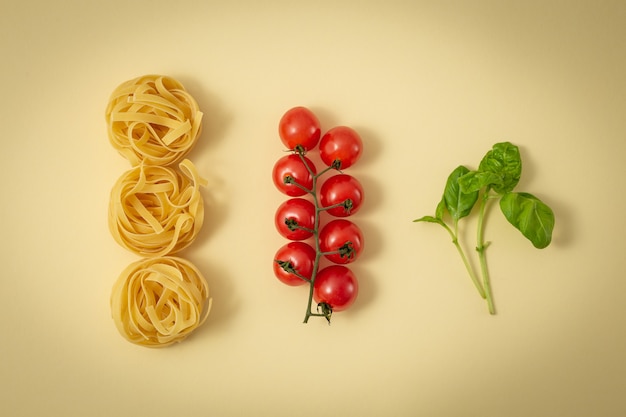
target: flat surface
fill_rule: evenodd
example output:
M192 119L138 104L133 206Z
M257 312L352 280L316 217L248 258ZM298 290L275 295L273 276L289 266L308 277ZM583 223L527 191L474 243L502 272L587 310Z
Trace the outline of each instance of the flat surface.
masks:
M64 1L5 2L0 7L0 73L2 77L0 173L3 185L0 204L2 313L0 317L0 414L8 416L316 416L326 414L349 416L626 416L626 287L624 167L626 152L626 4L621 1L332 2ZM197 241L182 254L203 270L211 289L215 307L205 325L183 344L159 350L137 347L120 338L109 315L111 283L135 257L114 243L105 224L110 187L129 166L108 143L103 114L110 93L121 82L151 72L177 77L196 98L205 114L205 131L190 157L210 184L202 191L207 205L205 225ZM274 209L285 199L271 183L271 167L283 153L276 126L284 110L302 104L317 112L324 129L347 124L362 133L366 154L350 172L363 182L368 204L354 217L366 236L366 252L353 269L361 281L361 296L351 311L337 314L330 327L321 319L302 324L307 290L284 287L271 274L271 259L283 241L273 228ZM553 207L557 220L552 246L537 251L494 209L487 225L488 255L498 315L489 317L444 230L434 225L412 223L413 218L433 213L449 171L461 163L474 168L493 143L506 140L519 144L525 164L519 189L534 193Z

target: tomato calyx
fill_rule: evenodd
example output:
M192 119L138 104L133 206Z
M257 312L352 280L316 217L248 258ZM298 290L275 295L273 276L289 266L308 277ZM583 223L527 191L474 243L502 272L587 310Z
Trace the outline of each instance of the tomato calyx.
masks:
M328 322L329 326L331 323L331 317L333 312L332 308L329 304L324 302L321 302L317 304L317 312L324 317L325 317Z
M304 155L302 156L306 155L306 150L302 145L298 145L291 150L291 151L297 154Z
M321 254L325 256L338 254L342 258L351 259L356 256L356 251L351 241L347 241L335 251L322 252Z
M343 257L350 259L354 257L356 253L352 242L348 241L343 245L339 248L338 252L340 256L340 257L345 258Z
M314 230L300 225L297 220L296 220L292 218L285 218L284 222L290 231L303 230L312 234L314 233Z
M293 262L276 259L274 261L286 272L292 274L297 277L308 283L312 282L311 281L311 280L302 275L297 271L292 263Z
M353 207L353 203L352 199L348 198L349 199L344 200L343 204L342 204L345 211L349 214L351 211Z

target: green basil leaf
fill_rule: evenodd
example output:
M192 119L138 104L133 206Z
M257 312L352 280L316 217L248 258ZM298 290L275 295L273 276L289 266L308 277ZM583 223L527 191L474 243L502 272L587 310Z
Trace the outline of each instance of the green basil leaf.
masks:
M469 169L463 166L459 166L450 174L447 180L444 192L443 199L446 208L454 220L460 219L469 215L478 197L478 191L467 193L462 192L458 179L469 173Z
M508 142L496 143L491 150L484 156L479 166L478 172L489 172L499 176L500 180L491 184L493 189L499 194L505 194L513 190L518 183L521 175L522 166L520 153L518 147Z
M504 195L500 200L500 206L504 215L511 224L519 230L537 248L545 248L550 244L555 221L553 211L544 203L539 199L531 194L527 193L515 193L511 192Z
M443 225L443 220L440 219L432 216L424 216L420 218L412 221L415 222L424 222L435 223Z
M437 206L435 214L435 217L439 219L443 219L443 216L446 208L445 205L445 201L443 197L442 198L438 205Z
M471 171L459 178L458 181L461 191L465 193L470 193L477 192L482 189L488 186L492 186L501 184L502 180L500 176L491 172L487 172Z

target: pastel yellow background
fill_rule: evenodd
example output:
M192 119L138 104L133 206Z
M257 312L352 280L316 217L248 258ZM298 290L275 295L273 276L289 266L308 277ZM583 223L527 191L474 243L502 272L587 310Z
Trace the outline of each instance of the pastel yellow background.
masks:
M624 189L626 145L626 3L622 1L190 1L64 1L24 0L0 4L0 77L1 272L0 413L4 416L396 416L473 417L626 416L626 225ZM213 311L204 326L185 342L162 350L137 347L120 338L109 315L110 288L122 269L138 258L115 244L105 223L110 187L129 166L108 143L103 114L110 92L121 82L148 73L168 74L180 80L198 101L205 114L205 130L190 157L210 184L203 192L206 203L205 225L197 241L182 254L204 272L214 299ZM324 129L347 124L362 133L365 155L350 171L365 185L367 204L353 219L365 230L366 250L354 268L362 287L353 309L335 315L331 326L318 319L302 325L307 289L282 286L271 274L272 256L284 241L273 228L274 209L285 199L274 187L269 173L284 151L276 132L281 113L298 104L316 111ZM497 316L489 316L444 230L434 225L411 223L414 218L433 213L449 171L461 163L474 168L493 143L505 140L520 145L525 168L518 189L534 193L553 207L557 219L552 246L536 251L492 206L486 234Z

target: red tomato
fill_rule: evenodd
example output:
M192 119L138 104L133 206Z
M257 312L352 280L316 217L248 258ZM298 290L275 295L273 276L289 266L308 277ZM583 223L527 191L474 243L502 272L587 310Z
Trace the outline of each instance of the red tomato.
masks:
M274 166L273 171L273 180L276 187L282 192L287 195L294 197L305 195L307 192L295 184L285 184L285 179L288 175L296 182L308 190L312 189L313 183L313 175L310 173L316 174L316 168L313 162L303 156L306 166L300 155L294 154L290 154L279 159ZM307 165L311 170L307 169Z
M315 207L313 203L308 200L300 198L292 198L282 203L277 210L275 217L275 226L279 233L284 237L290 240L297 241L306 239L312 236L315 222ZM288 223L292 223L291 228Z
M319 149L321 159L326 165L331 166L336 161L340 162L339 169L345 169L353 165L360 157L362 153L363 147L362 141L357 132L350 128L345 126L339 126L329 130L322 138L320 142Z
M347 264L355 261L360 255L363 249L364 242L362 233L358 226L350 221L343 219L337 219L331 221L324 226L319 234L320 252L333 252L346 249L351 248L349 252L343 254L337 253L325 255L327 259L337 264Z
M341 265L331 265L319 271L315 279L313 299L318 303L325 303L329 305L334 312L345 310L353 304L358 294L358 281L350 269Z
M282 141L290 150L294 150L298 145L306 151L314 148L319 141L321 134L320 124L316 116L308 109L304 107L294 107L286 112L279 121L279 135Z
M275 253L273 270L277 278L284 283L291 286L297 286L307 283L299 275L310 280L313 272L314 265L316 254L315 250L308 244L301 242L290 242L283 246ZM295 271L298 275L296 275L291 271Z
M340 174L328 178L322 185L320 191L320 201L322 207L327 207L339 204L343 204L346 200L350 200L351 206L348 211L344 206L341 206L326 210L330 214L336 217L346 217L356 213L360 208L364 198L363 187L357 179L349 175L344 174Z

